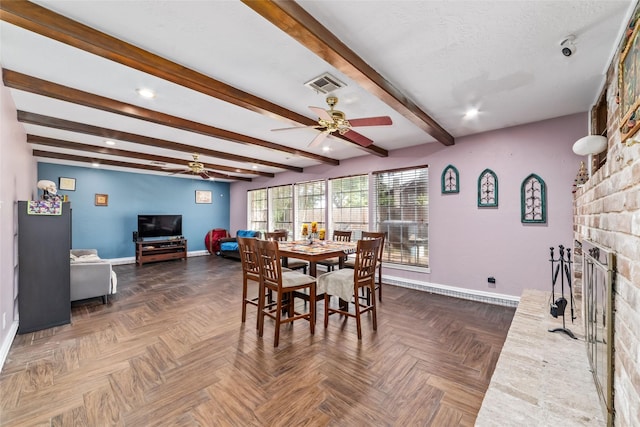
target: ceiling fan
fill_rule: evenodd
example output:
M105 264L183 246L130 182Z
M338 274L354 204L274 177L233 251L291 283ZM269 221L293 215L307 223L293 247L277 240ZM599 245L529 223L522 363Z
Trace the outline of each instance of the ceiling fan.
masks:
M199 155L193 152L193 161L188 162L186 167L175 170L169 174L172 175L182 173L186 173L194 175L198 175L205 179L212 179L207 172L203 163L199 162Z
M308 147L314 147L320 144L331 134L335 132L360 145L366 147L374 143L374 141L351 129L352 127L392 125L391 117L383 116L362 118L347 120L345 114L341 111L333 109L338 102L338 98L334 96L327 96L326 101L330 108L329 111L319 107L308 106L310 110L317 114L318 118L318 125L310 126L305 126L317 129L321 131L310 143ZM274 131L296 129L301 127L288 128L274 129Z

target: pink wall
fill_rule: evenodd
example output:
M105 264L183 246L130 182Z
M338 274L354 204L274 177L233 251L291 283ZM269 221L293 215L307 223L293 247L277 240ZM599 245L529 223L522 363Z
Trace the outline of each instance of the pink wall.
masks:
M15 201L30 199L36 186L36 163L32 156L30 147L26 142L26 135L24 129L16 120L16 108L7 88L0 83L0 366L13 338L12 327L15 328L14 320L14 301L17 296L14 291L15 273L14 268L16 261L17 251L14 245L14 235L16 228ZM2 320L3 315L7 318L3 329Z
M571 247L573 242L572 219L572 186L582 158L573 154L571 147L577 139L587 134L588 115L582 113L535 123L459 138L454 146L446 147L436 143L394 151L386 158L366 156L344 161L337 167L322 165L305 169L303 174L288 172L279 174L273 179L256 179L250 183L240 182L231 184L231 232L246 227L246 190L316 179L329 178L395 168L428 164L430 168L430 273L414 272L385 268L384 275L439 285L518 296L527 288L548 290L550 285L549 247L561 244ZM520 186L523 179L534 172L547 183L547 224L525 225L520 222ZM486 167L496 172L499 182L499 208L477 208L477 178ZM453 164L460 172L460 193L456 195L441 195L440 172L449 164ZM495 289L488 289L487 276L494 276L497 281Z

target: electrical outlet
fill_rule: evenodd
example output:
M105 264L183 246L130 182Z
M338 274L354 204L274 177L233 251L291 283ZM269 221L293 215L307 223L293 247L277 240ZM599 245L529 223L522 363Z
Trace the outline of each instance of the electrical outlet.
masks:
M488 277L487 281L488 283L488 287L491 288L496 288L496 281L495 277Z

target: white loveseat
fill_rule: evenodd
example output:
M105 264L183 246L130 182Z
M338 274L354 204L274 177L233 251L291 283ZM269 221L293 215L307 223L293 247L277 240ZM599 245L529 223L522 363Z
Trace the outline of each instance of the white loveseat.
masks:
M108 260L104 260L99 257L96 249L72 249L70 255L70 300L73 301L97 297L102 297L104 305L106 304L108 295L116 293L117 280L115 274L112 270L111 264Z

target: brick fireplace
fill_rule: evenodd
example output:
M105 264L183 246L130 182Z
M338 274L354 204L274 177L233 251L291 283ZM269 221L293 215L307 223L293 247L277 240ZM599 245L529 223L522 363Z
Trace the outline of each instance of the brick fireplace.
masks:
M589 241L615 254L616 264L615 285L613 291L613 326L615 333L613 340L613 405L615 426L640 426L640 205L640 144L627 145L621 138L620 128L621 112L618 107L618 75L619 55L616 55L609 67L607 80L601 100L592 113L592 133L602 134L604 128L608 139L608 152L600 167L586 183L577 189L574 199L574 233L576 244L576 255L584 242ZM576 288L580 288L583 279L579 265L585 260L576 258L575 281ZM603 107L605 120L601 120Z

